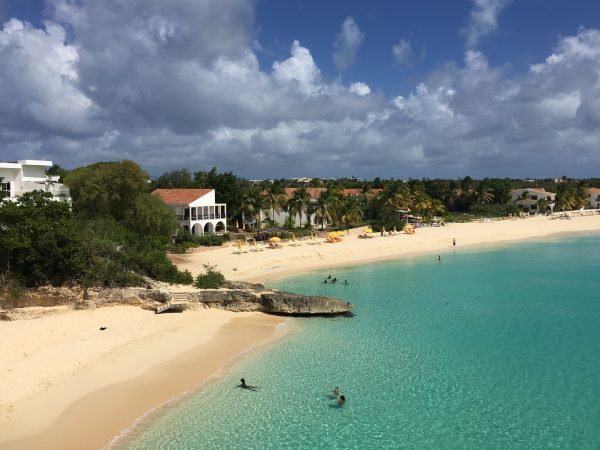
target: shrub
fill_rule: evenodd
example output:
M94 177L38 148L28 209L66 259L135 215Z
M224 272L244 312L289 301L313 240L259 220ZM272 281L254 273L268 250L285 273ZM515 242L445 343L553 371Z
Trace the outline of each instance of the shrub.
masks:
M216 268L216 267L209 264L204 264L205 273L201 274L197 276L194 282L194 287L201 289L216 289L220 287L226 286L226 281L224 277Z

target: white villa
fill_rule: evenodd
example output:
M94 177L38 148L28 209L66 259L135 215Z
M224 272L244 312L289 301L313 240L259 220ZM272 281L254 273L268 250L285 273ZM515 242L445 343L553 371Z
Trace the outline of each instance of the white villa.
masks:
M178 221L184 228L189 230L193 235L202 235L212 233L221 233L227 231L226 212L226 204L217 204L215 200L215 189L157 189L151 193L161 199L168 205L174 209Z
M547 202L547 206L552 212L555 205L556 194L551 192L546 191L542 188L527 188L523 189L515 189L510 191L509 193L511 201L516 203L523 207L523 209L532 212L539 212L540 208L539 205L539 201L543 199ZM521 199L524 192L529 193L529 198L525 199Z
M586 191L588 195L588 199L589 207L593 209L597 209L600 208L600 189L596 188L587 188Z
M34 160L19 160L8 162L0 162L0 186L1 198L11 201L15 201L27 192L38 191L48 192L53 195L53 199L69 201L70 197L68 188L59 182L59 176L46 176L46 170L52 166L52 161Z

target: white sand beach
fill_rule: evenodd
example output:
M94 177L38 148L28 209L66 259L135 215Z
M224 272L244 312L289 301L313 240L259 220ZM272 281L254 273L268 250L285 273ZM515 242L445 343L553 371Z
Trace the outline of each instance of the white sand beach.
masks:
M130 305L82 311L65 310L40 318L0 323L0 373L4 374L0 388L0 448L15 449L39 448L52 449L101 448L143 414L203 383L239 354L275 338L277 326L284 319L257 313L233 313L216 310L187 311L182 314L159 315ZM188 269L195 275L203 271L203 264L213 264L230 280L262 281L290 274L428 253L434 258L445 253L521 240L550 239L561 235L600 232L600 215L595 214L563 220L538 217L477 223L454 224L433 228L419 228L414 235L378 236L372 239L358 239L361 229L353 230L339 243L331 244L288 246L284 243L282 248L234 254L232 245L184 255L175 255L171 258L182 269Z
M228 247L211 248L195 253L180 255L172 255L171 259L181 269L187 269L195 276L204 270L204 264L212 264L230 280L261 282L266 280L303 272L335 267L360 264L371 261L400 258L420 254L430 254L434 257L449 251L460 251L461 248L491 246L513 241L549 238L557 234L571 234L600 231L600 215L595 213L591 215L575 215L569 220L552 219L545 216L539 216L520 219L448 224L446 226L417 228L415 235L399 234L392 236L376 234L373 239L359 239L360 229L354 229L338 243L323 243L319 245L310 245L305 240L301 246L291 246L284 244L279 248L256 252L234 253L236 249L233 243ZM452 246L455 238L457 246Z
M259 313L235 313L210 309L174 314L158 314L132 306L116 306L82 311L67 310L35 319L0 322L0 371L3 375L0 385L0 448L21 449L43 448L67 449L102 448L116 435L142 415L189 390L197 387L219 372L233 358L274 338L276 327L284 319Z

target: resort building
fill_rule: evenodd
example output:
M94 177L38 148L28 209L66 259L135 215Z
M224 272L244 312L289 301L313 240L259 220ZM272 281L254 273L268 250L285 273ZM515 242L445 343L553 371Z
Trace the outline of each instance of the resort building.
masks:
M227 231L226 212L226 204L217 204L215 200L215 189L157 189L151 193L162 199L164 203L173 208L178 221L183 228L188 230L195 235L201 235L213 233L223 233Z
M271 219L276 225L283 226L287 222L292 221L292 226L296 227L305 226L308 222L312 228L321 227L327 227L327 220L322 218L316 214L309 212L314 211L314 207L322 193L327 191L327 188L321 187L305 188L309 198L309 205L307 209L300 214L296 213L292 214L284 208L281 208L280 212L274 211L270 211ZM360 196L364 195L371 196L375 196L382 192L382 189L373 189L365 193L362 189L346 188L341 191L341 194L347 196ZM296 191L301 188L284 188L283 195L285 201L291 199ZM267 214L261 212L261 221L267 220ZM251 224L249 218L244 218L245 222Z
M46 170L52 166L52 161L34 160L19 160L8 162L0 162L0 201L6 200L10 201L14 201L18 199L27 192L38 191L48 192L52 194L54 200L59 200L70 201L70 196L68 188L59 182L59 176L46 176Z
M589 207L593 209L597 209L600 208L600 189L598 188L587 188L586 191L588 195L588 199Z
M533 212L539 212L542 210L550 209L552 212L555 205L556 194L545 190L544 188L526 188L524 189L514 189L509 192L510 200L521 206L524 211Z

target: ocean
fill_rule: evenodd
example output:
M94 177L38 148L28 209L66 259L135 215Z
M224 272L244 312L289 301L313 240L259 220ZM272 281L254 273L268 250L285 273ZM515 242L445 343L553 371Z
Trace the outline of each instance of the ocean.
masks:
M507 245L483 250L457 249L438 254L310 273L269 283L274 287L300 293L338 296L355 304L355 317L289 319L294 332L258 351L243 356L219 378L192 395L165 408L157 418L150 419L118 445L118 449L283 449L287 448L362 449L594 449L600 449L600 234ZM241 378L261 388L254 392L235 387ZM338 385L347 403L340 408L331 392ZM339 280L336 284L322 282L330 274Z

